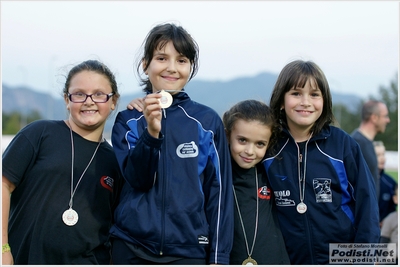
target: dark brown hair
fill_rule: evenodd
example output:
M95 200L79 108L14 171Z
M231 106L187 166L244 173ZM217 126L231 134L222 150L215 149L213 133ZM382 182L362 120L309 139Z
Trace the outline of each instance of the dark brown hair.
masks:
M74 76L82 71L92 71L96 73L100 74L104 76L109 80L112 91L114 94L115 99L118 100L120 95L118 91L118 88L114 74L111 71L106 65L97 60L87 60L73 67L68 73L65 84L63 90L63 94L67 95L70 85L71 80Z
M142 64L146 62L144 71L145 73L153 57L154 51L157 49L162 49L168 42L172 42L177 52L188 58L191 64L191 74L189 78L189 82L197 73L199 65L199 48L196 42L188 32L182 27L169 23L156 25L148 34L145 39L143 46L143 55L137 63L137 74L141 77L142 69ZM152 86L148 77L141 78L140 77L141 82L140 85L144 86L143 91L148 92L152 92Z
M264 103L260 101L254 100L246 100L239 102L233 106L227 111L223 115L223 122L228 139L234 126L237 120L241 119L248 122L251 121L256 121L270 128L272 133L271 138L268 143L268 148L272 146L275 142L275 137L279 127L274 118L271 109Z
M281 109L284 103L284 99L286 92L295 87L305 88L304 87L308 79L314 79L318 87L321 91L323 99L323 110L321 115L314 124L310 130L310 133L317 134L321 131L323 127L335 122L332 106L332 98L328 82L323 72L318 65L310 61L297 60L287 64L280 73L274 87L270 100L270 106L274 115L283 127L288 128L285 111Z

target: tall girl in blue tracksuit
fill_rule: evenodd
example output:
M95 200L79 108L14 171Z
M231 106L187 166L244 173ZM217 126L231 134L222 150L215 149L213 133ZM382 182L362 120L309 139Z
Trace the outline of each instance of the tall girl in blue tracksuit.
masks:
M268 152L266 158L263 162L269 181L274 192L280 225L285 241L291 264L329 264L329 244L338 243L378 243L380 234L378 203L374 188L374 181L357 143L346 133L340 129L330 125L334 120L331 94L327 80L321 69L314 62L298 60L286 65L279 75L270 99L270 106L276 118L283 127L276 146Z
M113 241L112 259L114 264L228 264L233 240L233 200L230 156L222 120L216 112L208 107L192 101L183 88L190 79L196 74L198 66L198 46L185 29L169 23L155 26L149 33L144 44L144 53L137 68L139 75L142 69L146 77L142 80L146 94L143 112L136 110L126 110L119 113L112 131L112 142L121 169L126 180L121 195L120 203L115 213L115 224L110 231Z

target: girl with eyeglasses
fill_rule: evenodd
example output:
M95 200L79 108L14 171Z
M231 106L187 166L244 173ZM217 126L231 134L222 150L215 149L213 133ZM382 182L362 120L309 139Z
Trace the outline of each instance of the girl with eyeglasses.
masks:
M39 120L29 124L18 132L3 154L2 201L2 264L76 264L80 265L93 264L110 264L109 230L112 223L113 213L123 181L112 146L103 137L103 131L107 119L116 106L119 96L117 85L113 73L101 62L94 60L88 60L73 67L68 74L63 91L66 107L69 112L68 120Z

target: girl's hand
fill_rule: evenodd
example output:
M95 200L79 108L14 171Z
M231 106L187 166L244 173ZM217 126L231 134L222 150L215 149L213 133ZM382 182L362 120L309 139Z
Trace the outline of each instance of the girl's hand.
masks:
M144 108L144 98L135 98L137 99L133 99L127 106L127 108L131 110L135 109L140 112L142 112Z
M2 253L2 265L14 265L14 262L13 257L11 253L11 251L7 251L9 252Z
M161 106L159 100L161 98L161 94L157 93L153 93L146 96L144 100L144 106L143 113L147 122L148 126L147 129L150 135L151 135L155 138L159 138L159 134L161 130L161 125L162 113Z

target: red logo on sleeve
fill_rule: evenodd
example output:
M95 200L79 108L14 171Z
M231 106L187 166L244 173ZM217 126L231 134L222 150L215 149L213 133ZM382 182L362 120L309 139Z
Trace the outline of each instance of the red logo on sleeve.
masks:
M108 176L102 176L100 180L101 185L108 190L112 192L113 192L113 189L114 179Z

